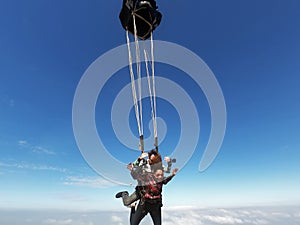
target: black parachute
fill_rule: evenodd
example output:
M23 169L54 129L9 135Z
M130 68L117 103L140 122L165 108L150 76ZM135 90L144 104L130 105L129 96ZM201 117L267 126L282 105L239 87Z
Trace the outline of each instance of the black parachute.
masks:
M156 1L152 0L147 0L143 1L139 0L123 0L123 4L119 16L119 18L124 29L129 31L130 33L134 34L134 19L135 17L136 30L136 34L140 39L144 40L150 37L152 32L159 25L161 21L162 15L157 9Z

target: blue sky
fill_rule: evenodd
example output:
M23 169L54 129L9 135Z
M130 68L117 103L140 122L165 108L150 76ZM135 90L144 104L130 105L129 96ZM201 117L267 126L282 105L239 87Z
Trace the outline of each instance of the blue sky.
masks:
M300 109L299 105L300 37L299 0L237 1L196 1L187 3L179 0L163 1L157 2L164 18L154 34L154 39L172 42L184 46L198 55L212 70L223 92L227 111L227 126L224 141L216 159L206 171L199 173L198 166L209 137L210 127L210 112L204 94L183 72L165 65L157 65L155 72L177 83L190 94L201 118L201 132L198 145L191 159L164 191L165 206L233 206L296 204L300 203L299 180L300 165L299 161ZM63 1L1 1L0 18L0 152L0 208L15 208L124 209L120 201L114 198L115 193L125 188L131 192L132 188L117 185L105 180L88 165L77 146L72 127L72 103L77 86L86 69L101 55L127 41L118 19L121 1ZM125 68L111 78L101 93L97 106L97 128L111 154L124 163L134 160L138 154L129 150L116 139L110 124L110 106L117 92L129 82L129 71ZM161 144L162 155L168 155L176 145L180 127L175 109L163 99L158 99L158 115L164 118L168 127L166 139ZM132 131L136 132L135 121L131 118ZM131 95L127 101L132 101Z

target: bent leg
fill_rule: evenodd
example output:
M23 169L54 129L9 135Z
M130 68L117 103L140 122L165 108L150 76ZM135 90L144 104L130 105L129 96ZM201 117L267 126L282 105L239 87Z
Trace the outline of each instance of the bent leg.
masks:
M122 197L123 203L125 206L128 206L139 199L139 198L136 192L135 192L130 195L127 194L129 193L123 193Z

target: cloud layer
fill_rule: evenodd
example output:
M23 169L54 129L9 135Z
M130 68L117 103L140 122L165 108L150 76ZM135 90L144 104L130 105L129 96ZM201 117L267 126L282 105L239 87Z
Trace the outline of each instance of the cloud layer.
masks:
M185 207L163 208L163 225L184 225L182 224L196 225L278 225L287 224L292 225L296 225L300 224L300 206L295 207L271 207L243 208L209 209L198 209L190 207ZM125 209L122 211L117 211L81 212L41 211L16 211L0 210L0 224L13 225L21 224L28 225L82 225L124 225L129 224L129 209ZM151 220L148 215L140 225L150 225L152 224Z

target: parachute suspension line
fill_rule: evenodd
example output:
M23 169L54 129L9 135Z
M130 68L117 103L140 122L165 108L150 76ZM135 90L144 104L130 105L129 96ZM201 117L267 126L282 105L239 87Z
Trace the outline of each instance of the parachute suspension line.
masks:
M136 51L136 57L137 75L138 88L139 100L139 108L140 110L139 115L141 128L140 139L139 147L143 154L144 150L144 142L143 129L142 102L142 93L141 74L141 68L140 51L138 38L137 33L136 19L134 14L133 16L134 28L135 49Z
M153 101L154 123L154 144L156 148L156 151L158 151L158 136L157 131L156 108L156 96L155 79L155 74L154 61L155 63L154 56L154 46L153 37L153 33L151 32L150 40L151 44L151 56L152 62L151 60L152 70L152 79L153 97Z
M140 48L137 34L137 30L135 14L133 14L134 35L136 64L137 80L135 82L135 76L133 68L133 61L130 44L129 32L130 31L126 30L127 45L128 49L129 67L130 72L132 93L135 110L135 112L138 128L140 138L139 147L143 154L144 151L144 142L143 127L142 104L142 92L141 71ZM151 53L151 79L150 76L148 62L150 62L146 49L145 44L143 41L144 47L144 57L145 61L149 92L151 108L151 113L153 125L154 145L158 152L158 138L157 131L156 108L156 98L155 79L154 56L154 49L153 34L151 31L150 37L151 37L150 41ZM138 86L136 90L136 82Z
M157 132L156 113L156 100L155 83L155 79L154 74L155 76L154 63L154 55L153 46L152 31L151 34L151 64L152 80L150 77L148 62L149 60L148 54L145 47L145 43L144 46L144 57L145 61L147 78L148 84L149 93L151 109L151 113L153 125L154 143L155 148L156 146L156 151L158 151L158 139Z
M138 92L138 101L137 99L137 95L135 85L135 78L133 70L132 62L132 58L130 45L129 32L127 29L126 33L129 58L129 62L131 81L132 91L136 117L137 121L140 139L139 148L142 152L143 154L144 150L144 144L143 127L142 106L142 93L141 72L141 66L139 42L138 40L136 22L135 15L133 14L134 33L136 61L137 78Z
M140 50L138 38L137 33L136 20L135 15L133 15L134 29L135 48L136 52L136 60L137 76L139 101L139 106L140 112L139 112L141 127L141 133L140 138L143 134L143 124L142 107L142 92L141 75L141 65L140 54Z
M155 131L155 115L153 101L153 96L152 85L150 77L150 75L148 67L148 55L146 50L144 47L144 55L146 68L146 72L148 84L149 95L151 108L151 113L153 125L154 133Z
M138 130L140 138L140 140L143 135L141 125L141 121L139 113L139 107L137 99L136 89L135 84L135 79L133 70L133 66L131 50L130 46L129 31L127 30L126 29L127 46L128 50L129 66L131 80L131 84L133 100L135 109L135 113L138 127ZM142 148L141 150L143 151ZM141 145L141 142L140 143Z

